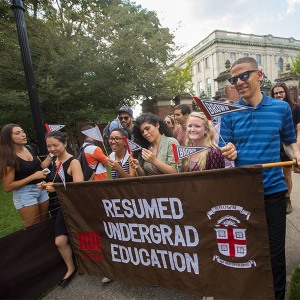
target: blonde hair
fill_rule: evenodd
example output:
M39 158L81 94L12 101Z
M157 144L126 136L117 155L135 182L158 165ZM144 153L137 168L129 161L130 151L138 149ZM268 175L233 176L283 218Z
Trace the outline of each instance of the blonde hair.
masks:
M204 127L206 128L207 132L205 136L203 146L214 147L216 147L214 136L215 135L213 127L212 122L208 120L204 114L199 112L192 112L189 116L187 123L188 123L191 118L194 117L201 119L204 123ZM208 150L207 150L200 152L198 163L199 169L200 170L204 170L206 165L206 161L208 153ZM190 157L189 157L182 159L182 171L186 172L188 169L190 161ZM193 146L192 142L189 137L187 133L186 135L185 144L187 146Z

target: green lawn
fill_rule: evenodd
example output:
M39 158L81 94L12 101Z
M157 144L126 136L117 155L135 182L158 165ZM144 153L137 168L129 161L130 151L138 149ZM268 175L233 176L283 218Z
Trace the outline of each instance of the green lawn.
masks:
M22 222L20 217L13 204L12 195L12 193L6 193L4 192L1 184L0 185L0 238L10 234L23 228Z

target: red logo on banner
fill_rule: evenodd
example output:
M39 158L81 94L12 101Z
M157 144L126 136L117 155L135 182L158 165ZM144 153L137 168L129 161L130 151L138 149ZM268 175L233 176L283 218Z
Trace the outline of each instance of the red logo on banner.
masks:
M96 232L79 232L77 233L79 248L83 251L98 251L98 253L92 252L85 252L83 256L84 259L91 260L102 260L102 255L101 250L102 250L101 246L100 237L98 233Z
M218 250L219 248L220 253L226 256L233 257L244 257L247 253L247 248L246 235L245 233L246 229L239 228L235 228L231 225L227 226L222 226L223 224L219 228L215 228L217 236Z

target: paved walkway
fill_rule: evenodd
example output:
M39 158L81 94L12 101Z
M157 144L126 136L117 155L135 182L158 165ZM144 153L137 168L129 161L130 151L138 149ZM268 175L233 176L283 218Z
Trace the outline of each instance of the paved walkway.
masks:
M105 299L112 300L116 299L120 300L135 299L170 299L174 300L201 299L200 297L196 297L189 294L166 289L162 287L142 286L132 286L118 282L113 282L103 285L100 278L93 277L88 275L80 276L78 274L70 284L70 285L63 289L59 287L48 294L45 299L49 300L54 299ZM300 174L293 174L293 185L292 198L293 212L287 216L287 229L286 248L287 270L287 281L289 282L294 269L298 266L300 266L300 188Z

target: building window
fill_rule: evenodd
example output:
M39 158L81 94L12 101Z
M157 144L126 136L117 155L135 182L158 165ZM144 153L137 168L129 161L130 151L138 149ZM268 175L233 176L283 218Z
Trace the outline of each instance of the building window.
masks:
M206 81L206 90L208 98L211 98L211 78L207 78Z
M250 56L249 53L244 53L244 57L249 57Z
M193 78L196 74L196 65L193 65L192 70L192 76Z
M279 72L283 72L283 60L284 59L280 58L279 57L277 65L278 69Z
M205 67L208 68L210 67L209 61L209 57L206 57L205 60Z
M262 58L261 54L256 54L256 60L258 65L262 65Z
M230 52L230 61L232 65L236 60L236 53L232 52Z
M199 61L197 64L197 70L199 74L201 71L201 66Z
M202 81L199 81L198 84L198 88L197 93L199 96L200 97L203 91L203 85Z

